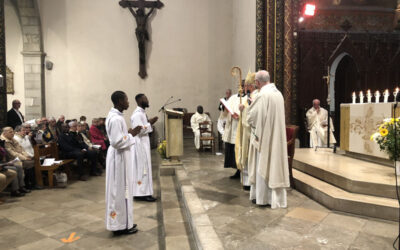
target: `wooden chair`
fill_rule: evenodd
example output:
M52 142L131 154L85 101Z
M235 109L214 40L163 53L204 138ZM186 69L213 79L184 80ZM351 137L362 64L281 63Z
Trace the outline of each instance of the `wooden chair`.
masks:
M294 125L286 125L287 145L288 156L289 166L290 184L292 188L295 188L295 186L292 171L292 165L295 152L295 140L296 140L299 129L299 127Z
M215 150L215 138L213 132L213 127L212 122L211 122L206 121L199 124L200 136L200 150L204 150L204 148L211 148L212 152L216 151ZM211 142L208 144L204 144L204 142Z
M51 166L42 166L40 160L41 157L52 158L56 158L54 159L59 160L58 149L57 144L53 142L54 143L34 145L34 157L35 171L36 181L38 185L43 186L43 181L42 172L47 171L48 180L49 186L51 189L54 185L53 180L53 174L59 167L64 166L73 162L74 160L71 159L63 160L63 162L59 164L54 164Z

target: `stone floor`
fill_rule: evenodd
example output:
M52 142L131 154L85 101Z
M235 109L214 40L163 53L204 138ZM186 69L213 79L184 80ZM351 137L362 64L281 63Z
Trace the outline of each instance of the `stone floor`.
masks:
M223 168L223 156L217 156L208 152L199 153L190 146L185 147L184 169L212 224L225 249L391 249L397 232L397 224L393 222L337 213L329 210L293 189L288 192L288 209L273 210L254 206L248 199L248 192L242 190L238 181L230 180L229 176L233 174L233 170ZM104 227L104 176L92 178L86 182L73 182L65 189L49 189L33 192L22 198L14 199L8 198L6 203L0 206L0 249L174 249L194 249L188 223L185 218L185 212L180 200L177 179L170 176L159 177L155 174L155 195L161 198L155 203L134 202L135 220L140 231L135 235L114 238ZM72 233L81 238L71 243L64 243L61 239L69 237ZM158 169L156 162L153 167L156 174ZM192 145L192 141L185 141L185 145Z
M194 149L185 147L184 168L215 230L223 244L225 249L392 249L393 242L397 235L398 224L394 222L351 215L331 211L317 203L295 190L288 191L288 208L275 210L254 205L248 199L248 192L241 189L239 181L229 179L235 170L223 168L223 156L218 156L205 152L198 153Z
M47 189L33 192L21 198L15 199L7 198L6 203L0 206L0 249L19 249L23 250L44 249L48 250L55 249L158 249L164 249L164 244L160 206L160 199L156 203L134 202L134 222L138 224L139 232L135 235L115 237L109 232L105 230L104 218L105 214L105 179L104 175L100 177L94 177L85 182L77 181L70 183L66 189ZM64 243L61 239L68 239L71 233L75 233L74 237L81 237L72 243ZM154 186L155 194L159 193L159 182L155 181Z

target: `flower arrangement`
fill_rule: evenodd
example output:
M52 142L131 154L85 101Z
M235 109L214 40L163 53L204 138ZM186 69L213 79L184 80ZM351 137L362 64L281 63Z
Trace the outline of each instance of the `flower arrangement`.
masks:
M389 118L385 119L376 132L372 134L370 139L378 144L380 148L380 150L386 152L391 160L400 160L400 118L393 119L395 118ZM395 142L395 134L397 134L397 142ZM395 156L395 149L397 146L397 153Z
M166 149L167 143L164 139L164 141L162 141L159 145L157 149L157 151L160 155L162 159L166 159L167 158L166 153Z

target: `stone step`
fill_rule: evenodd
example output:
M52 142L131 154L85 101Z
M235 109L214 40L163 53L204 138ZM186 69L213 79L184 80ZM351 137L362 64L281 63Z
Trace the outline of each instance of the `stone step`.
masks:
M396 199L395 176L394 168L389 167L371 162L352 158L344 155L332 153L332 150L317 149L319 151L315 151L312 149L296 149L296 152L293 163L293 168L331 184L349 192Z
M379 197L361 194L352 193L320 180L300 171L293 169L293 175L295 182L296 189L330 209L343 212L359 215L372 217L389 220L396 221L398 220L399 208L398 201L394 199Z

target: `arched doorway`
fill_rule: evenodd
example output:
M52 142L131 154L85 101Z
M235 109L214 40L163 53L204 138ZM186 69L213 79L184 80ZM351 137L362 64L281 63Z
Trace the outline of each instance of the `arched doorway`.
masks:
M330 84L330 95L332 98L331 107L331 111L333 111L333 115L332 117L335 129L334 134L337 141L337 145L340 146L340 104L345 103L352 103L352 92L356 91L361 89L359 78L360 79L356 63L353 59L350 54L346 53L342 53L336 58L332 64L330 72L331 77Z

